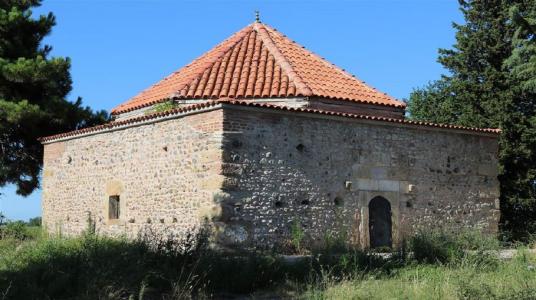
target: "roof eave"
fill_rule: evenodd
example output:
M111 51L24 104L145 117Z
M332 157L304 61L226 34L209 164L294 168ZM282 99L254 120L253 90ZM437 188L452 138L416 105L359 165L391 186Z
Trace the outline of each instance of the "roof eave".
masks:
M68 139L84 135L100 133L102 131L122 128L128 125L149 122L155 122L167 118L174 118L189 113L201 113L209 110L216 109L223 105L231 105L292 112L318 114L329 116L341 117L374 121L386 123L397 123L406 125L438 128L483 134L497 136L501 133L501 129L487 128L480 128L466 127L448 124L438 124L434 123L384 117L353 114L294 107L282 106L263 103L258 103L236 100L219 100L215 101L210 101L170 110L146 115L125 120L112 122L105 124L60 134L39 138L40 143L45 144L63 139Z

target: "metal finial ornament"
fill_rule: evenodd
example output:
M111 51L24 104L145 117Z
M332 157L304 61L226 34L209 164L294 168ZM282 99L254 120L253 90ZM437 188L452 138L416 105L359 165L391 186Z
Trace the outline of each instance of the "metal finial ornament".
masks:
M260 23L260 14L258 10L256 10L255 13L255 21L256 23Z

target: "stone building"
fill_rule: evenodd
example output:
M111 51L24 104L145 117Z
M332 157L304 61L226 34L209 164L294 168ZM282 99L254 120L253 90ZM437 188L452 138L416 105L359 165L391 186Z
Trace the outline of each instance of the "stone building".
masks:
M497 169L497 147L498 130L473 128L410 121L405 119L405 104L381 92L304 48L269 26L256 22L244 28L191 63L112 110L114 120L107 124L43 138L44 150L43 193L43 223L50 232L74 235L88 229L88 219L100 234L135 236L145 230L181 234L207 221L212 225L215 240L221 245L232 247L269 247L287 243L291 236L291 228L301 228L308 243L321 244L328 237L338 237L359 247L395 246L419 228L438 226L470 227L491 233L496 233L499 216Z

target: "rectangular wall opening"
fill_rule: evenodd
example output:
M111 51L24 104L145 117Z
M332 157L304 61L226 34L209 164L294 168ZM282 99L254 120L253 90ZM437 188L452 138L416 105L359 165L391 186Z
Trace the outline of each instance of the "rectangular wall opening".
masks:
M109 196L109 207L108 205L109 211L109 218L110 220L119 219L120 215L120 199L119 195Z

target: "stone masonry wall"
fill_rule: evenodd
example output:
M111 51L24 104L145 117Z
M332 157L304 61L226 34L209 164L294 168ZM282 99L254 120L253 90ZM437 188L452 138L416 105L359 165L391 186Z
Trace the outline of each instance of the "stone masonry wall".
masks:
M68 235L79 234L88 228L88 219L92 220L98 233L133 237L147 229L156 232L181 234L207 219L213 221L217 241L224 246L269 248L277 244L288 245L292 223L299 225L305 233L307 244L323 244L327 238L340 238L362 247L369 247L369 201L378 195L387 199L391 205L393 244L399 244L403 238L419 229L437 226L472 227L491 233L497 232L499 185L497 179L497 140L495 135L448 129L432 128L305 113L289 112L224 104L222 109L105 132L45 144L43 179L43 222L50 232ZM120 195L120 220L108 219L108 198L115 195Z
M135 236L142 231L180 234L196 226L207 216L219 213L219 207L214 205L214 196L221 186L221 138L222 110L217 110L129 128L45 144L43 180L43 221L49 232L67 235L79 234L88 228L88 217L93 220L97 232L102 234ZM108 198L113 195L120 195L120 220L108 220Z
M222 198L222 214L218 221L220 228L219 242L230 246L251 245L270 247L275 244L287 244L291 238L291 227L293 223L300 225L306 234L306 240L312 244L321 244L329 237L347 240L360 247L369 247L368 202L376 196L382 196L391 203L393 243L398 245L403 238L421 228L444 226L477 228L485 232L496 233L499 216L499 185L497 179L497 137L487 134L349 119L308 114L287 113L234 107L224 110L224 149L222 170L225 177Z

